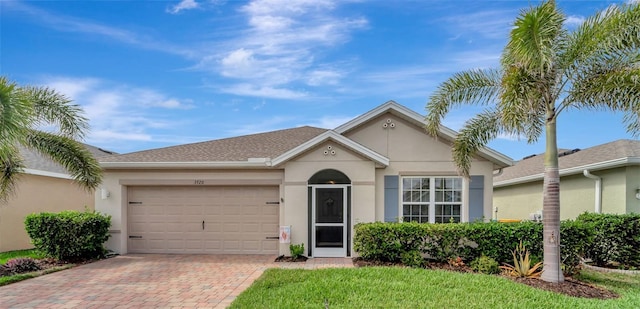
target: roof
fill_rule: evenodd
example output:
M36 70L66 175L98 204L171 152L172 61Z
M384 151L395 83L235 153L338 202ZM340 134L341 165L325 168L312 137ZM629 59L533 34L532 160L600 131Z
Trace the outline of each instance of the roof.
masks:
M99 160L102 167L107 169L146 168L259 168L276 167L291 159L328 140L332 140L373 161L379 167L386 167L389 163L389 159L382 155L346 137L345 133L359 126L380 115L390 112L420 127L425 127L424 117L393 101L389 101L331 131L330 130L308 126L229 138L148 150L106 157ZM512 165L513 161L508 157L488 148L483 148L478 155L492 162L498 168ZM442 125L439 136L447 140L455 138L456 132Z
M640 141L634 140L623 139L585 149L559 150L559 156L558 160L560 173L561 176L582 173L586 169L592 171L612 168L634 164L640 164ZM544 167L544 154L538 154L538 155L527 157L511 167L504 168L502 174L494 177L494 187L499 187L508 185L533 181L537 181L543 179Z
M274 158L329 130L308 126L295 128L215 140L148 150L113 156L103 158L99 160L103 166L109 167L110 163L126 162L135 163L160 163L199 162L239 162L256 161L260 159Z
M66 169L59 164L37 152L31 149L23 147L20 147L20 152L25 164L25 173L39 175L56 177L61 178L70 178ZM90 145L81 143L96 159L115 154L113 152Z

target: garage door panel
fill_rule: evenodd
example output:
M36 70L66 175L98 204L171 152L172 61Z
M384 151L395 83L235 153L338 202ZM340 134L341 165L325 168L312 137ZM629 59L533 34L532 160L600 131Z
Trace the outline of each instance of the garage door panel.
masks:
M279 191L277 187L129 187L129 202L136 202L128 206L129 235L141 236L141 239L129 239L129 251L133 253L237 253L276 254L278 249L278 240L265 240L278 234L279 205L273 203L279 201ZM205 229L202 228L202 221L205 221Z

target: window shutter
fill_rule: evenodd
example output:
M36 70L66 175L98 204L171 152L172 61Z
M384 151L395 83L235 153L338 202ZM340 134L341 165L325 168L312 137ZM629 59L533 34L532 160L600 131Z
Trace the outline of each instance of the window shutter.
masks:
M469 190L469 222L472 222L476 220L482 220L484 215L484 175L473 175L470 177Z
M399 176L393 175L384 176L384 222L398 222L399 214Z

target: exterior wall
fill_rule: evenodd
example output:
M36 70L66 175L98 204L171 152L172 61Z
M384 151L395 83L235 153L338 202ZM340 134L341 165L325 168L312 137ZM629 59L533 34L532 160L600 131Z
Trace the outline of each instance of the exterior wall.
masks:
M640 213L640 199L636 198L636 195L640 189L640 164L635 166L630 166L626 168L626 213Z
M127 254L127 204L127 187L137 185L154 185L163 186L188 185L211 186L228 184L237 185L248 185L263 182L268 182L278 184L282 184L283 174L281 170L214 170L175 170L171 171L163 170L147 170L143 171L133 170L109 170L104 172L104 178L102 187L110 192L110 196L104 200L98 192L95 196L95 210L112 216L111 237L106 244L107 248L121 254ZM283 211L281 206L280 222L282 222Z
M529 213L542 212L542 181L537 181L526 183L494 188L493 205L498 208L498 219L529 219ZM629 198L636 193L627 187L635 182L633 178L640 178L639 176L633 177L633 173L639 171L634 166L598 171L591 171L591 174L601 177L602 181L601 207L603 213L626 213L628 208L633 208L634 201ZM595 181L579 174L560 177L560 186L561 220L573 219L583 212L595 212Z
M24 224L25 217L29 214L43 212L59 212L65 210L73 210L84 211L86 206L89 210L94 210L94 200L93 193L84 190L71 180L44 176L25 174L19 180L16 194L8 200L8 204L0 205L0 252L33 248L31 241L26 232Z
M360 222L372 222L376 220L374 211L376 187L375 178L375 166L373 162L360 156L333 142L328 141L285 164L284 181L284 215L281 225L291 225L291 243L295 244L304 243L306 248L312 246L309 242L308 209L308 180L316 173L325 169L335 169L345 174L352 181L351 208L351 235L353 235L353 226ZM329 144L337 152L335 156L323 154ZM288 246L280 246L280 254L289 254ZM349 246L352 252L352 239Z
M458 176L456 167L452 161L451 146L444 140L437 140L425 133L424 129L414 125L388 112L373 120L368 124L347 133L347 137L391 159L388 168L376 170L375 221L384 221L384 191L383 184L385 175L416 176ZM493 164L485 160L475 160L472 164L470 175L484 175L484 218L491 219L492 189L492 180ZM463 221L467 221L469 201L464 193L462 203ZM463 180L463 192L468 192L469 185L467 180ZM394 124L393 129L388 125ZM387 123L386 129L382 126Z

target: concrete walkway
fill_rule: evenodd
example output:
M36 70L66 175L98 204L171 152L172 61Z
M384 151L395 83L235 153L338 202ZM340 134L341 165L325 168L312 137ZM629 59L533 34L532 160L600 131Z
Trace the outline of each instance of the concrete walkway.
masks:
M304 263L274 263L275 256L255 255L125 255L85 265L12 284L0 287L0 308L226 308L243 291L269 267L312 269L330 267L352 267L351 259L339 258L322 258L310 259Z

